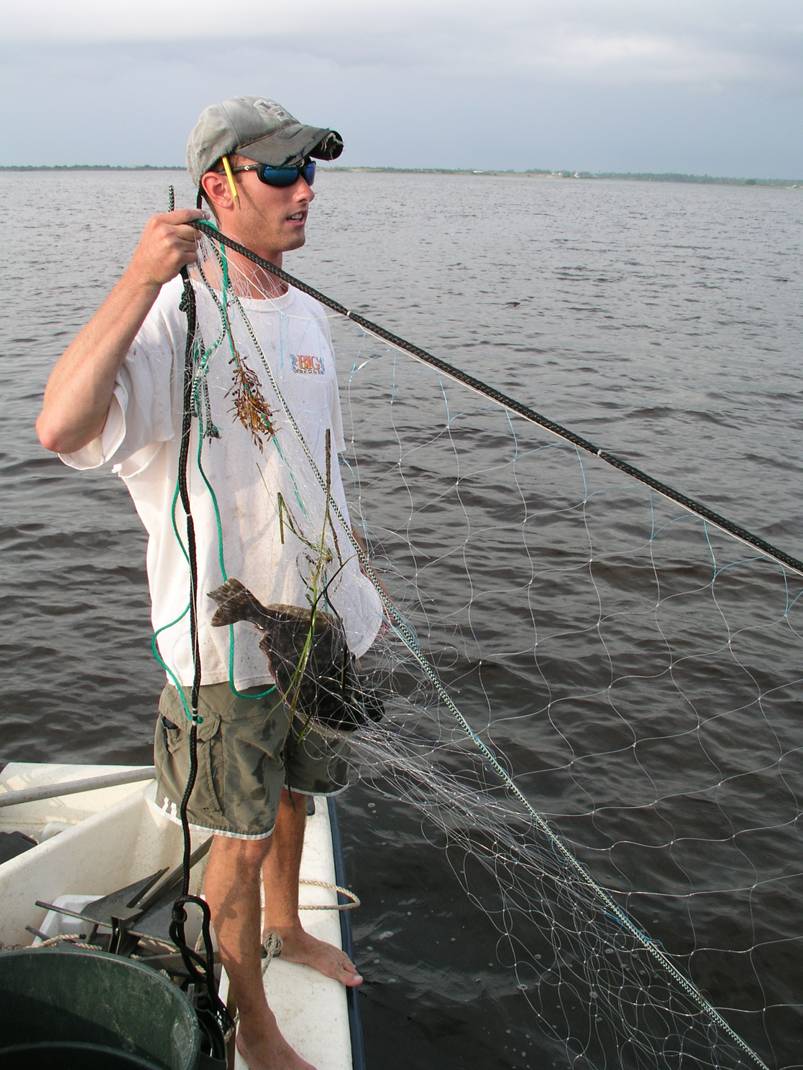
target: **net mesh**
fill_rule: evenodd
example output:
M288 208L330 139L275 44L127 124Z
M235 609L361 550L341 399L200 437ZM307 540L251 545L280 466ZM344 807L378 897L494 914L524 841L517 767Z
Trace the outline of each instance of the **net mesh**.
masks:
M799 818L803 780L797 734L801 578L628 479L550 437L339 318L333 318L347 445L338 460L351 516L348 524L332 499L325 520L338 547L336 572L345 557L357 556L382 593L386 623L359 668L385 711L349 735L352 777L415 808L469 898L496 930L501 992L516 989L532 1009L537 1028L573 1067L676 1068L799 1066L801 959ZM298 486L328 486L329 476L303 451ZM254 269L239 274L237 257L227 262L232 290L254 297ZM364 713L359 693L334 672L325 686ZM220 254L205 237L200 258L209 279ZM270 410L282 412L283 401L263 378L262 387ZM226 331L226 321L199 325L210 338ZM243 309L231 301L231 326Z

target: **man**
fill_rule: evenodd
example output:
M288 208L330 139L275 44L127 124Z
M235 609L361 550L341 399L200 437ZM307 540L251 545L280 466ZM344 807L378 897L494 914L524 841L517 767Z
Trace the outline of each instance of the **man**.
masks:
M350 651L357 657L371 644L381 623L381 603L331 517L327 495L310 475L313 460L343 516L348 516L336 458L343 444L333 358L326 319L320 306L235 253L199 254L193 222L206 215L201 209L184 209L151 218L121 279L54 367L36 428L42 444L77 469L111 463L124 479L148 532L148 572L155 632L169 679L162 696L155 743L159 803L175 818L188 776L188 720L185 715L195 664L189 632L188 575L184 542L173 526L182 414L181 390L186 330L178 272L192 265L204 348L195 377L199 400L193 423L188 482L198 548L198 641L202 674L197 783L189 802L189 821L215 833L204 884L220 949L240 1012L237 1046L252 1070L314 1070L285 1041L266 1002L261 981L261 942L267 932L279 934L283 959L304 963L350 987L363 981L346 955L304 932L298 915L298 876L305 818L305 793L332 793L344 787L343 763L323 735L304 727L279 692L253 626L214 627L209 593L234 576L264 604L324 605L340 618ZM280 268L285 253L302 245L313 195L314 159L334 159L343 147L337 132L301 124L273 101L244 96L205 109L189 138L188 170L222 231ZM261 931L260 880L264 883L265 915Z

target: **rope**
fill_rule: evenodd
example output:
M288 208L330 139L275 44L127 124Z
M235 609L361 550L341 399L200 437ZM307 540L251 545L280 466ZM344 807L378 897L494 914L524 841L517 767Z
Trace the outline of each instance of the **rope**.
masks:
M63 943L72 943L76 948L96 951L100 951L104 950L101 946L87 942L78 934L65 933L43 940L38 944L29 945L33 950L58 946Z
M649 487L657 493L770 558L803 576L803 560L794 557L689 496L677 490L535 410L371 321L272 264L202 220L190 224L200 232L216 240L337 313L349 319L369 333L439 371L444 375L578 448Z
M189 800L197 777L197 728L202 719L197 712L201 680L201 665L197 623L197 562L195 532L188 485L188 462L193 416L193 390L196 323L195 296L186 266L181 272L184 286L180 307L186 313L187 325L183 386L183 407L178 469L179 495L186 520L187 556L190 574L189 620L194 672L191 693L191 727L189 739L189 774L179 809L183 842L181 893L172 906L169 934L180 953L189 976L196 986L195 1009L199 1023L204 1030L212 1056L225 1059L226 1036L232 1025L225 1005L219 999L214 971L214 955L209 907L202 898L189 894L191 862L191 840L188 815ZM188 905L193 905L201 911L202 920L201 929L204 955L188 947L185 929ZM174 203L173 190L171 186L169 197L171 211Z
M271 930L263 940L261 944L261 956L263 960L262 969L263 977L269 966L272 960L281 956L283 945L282 939L278 933Z
M339 885L324 881L309 879L301 879L299 883L303 885L311 886L333 891L346 898L349 902L343 903L337 902L329 904L299 904L299 910L332 910L343 911L356 909L361 906L361 899L352 891Z

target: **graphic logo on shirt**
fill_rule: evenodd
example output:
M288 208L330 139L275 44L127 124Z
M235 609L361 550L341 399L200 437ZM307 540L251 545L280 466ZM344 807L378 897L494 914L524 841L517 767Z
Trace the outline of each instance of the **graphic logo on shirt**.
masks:
M325 370L323 361L319 357L309 354L292 354L291 359L293 371L299 374L310 374L323 375Z

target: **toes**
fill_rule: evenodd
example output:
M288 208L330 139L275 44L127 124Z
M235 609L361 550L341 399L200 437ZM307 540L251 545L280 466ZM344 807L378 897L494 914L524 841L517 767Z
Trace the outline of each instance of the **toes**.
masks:
M362 983L363 978L355 966L349 959L341 964L341 969L346 975L343 979L343 983L347 986L351 987L356 986Z

